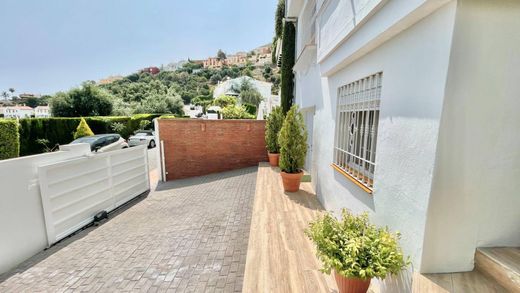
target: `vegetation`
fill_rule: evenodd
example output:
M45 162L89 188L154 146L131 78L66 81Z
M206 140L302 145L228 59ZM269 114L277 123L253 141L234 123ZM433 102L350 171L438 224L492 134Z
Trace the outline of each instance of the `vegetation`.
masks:
M20 146L19 135L18 128L19 128L17 120L5 120L1 119L0 122L0 160L18 157L19 156Z
M255 116L247 112L246 108L244 106L232 105L233 106L228 106L222 109L222 114L224 119L255 119Z
M90 128L84 118L81 118L80 122L74 134L74 139L76 139L87 136L91 136L95 134L93 132Z
M278 141L280 148L280 153L279 166L282 171L288 173L299 173L304 166L307 149L307 132L304 123L302 114L298 110L297 105L293 105L287 113L279 133Z
M277 63L277 58L276 54L277 46L277 40L281 38L282 38L283 32L283 21L285 13L285 1L283 0L279 0L276 11L275 16L275 35L273 39L272 48L272 63L275 64Z
M73 89L65 93L61 92L55 95L55 97L50 100L53 115L59 117L70 117L93 116L99 116L110 115L112 112L113 104L111 95L106 91L98 87L93 82L85 82L82 86Z
M49 148L53 148L58 144L67 144L74 140L74 134L82 118L75 117L73 118L65 118L54 117L50 118L19 119L20 153L21 156L43 153L46 149L44 145L35 143L34 142L40 139L45 139ZM155 118L161 116L158 114L139 114L131 116L93 117L84 117L85 120L94 133L119 133L123 138L127 138L142 127L141 121L147 121L151 122L144 128L148 129L152 127L151 121ZM9 122L15 120L5 120ZM121 124L125 127L121 129Z
M279 153L280 149L280 146L278 142L278 136L284 121L284 116L281 107L275 107L267 118L266 123L265 139L266 143L267 149L270 153Z
M218 106L222 108L224 108L228 106L232 106L237 104L237 98L232 96L230 96L222 95L222 96L215 98L212 103L213 105Z
M287 113L293 102L294 98L293 94L294 88L294 78L293 69L295 62L295 28L294 24L290 22L286 22L284 25L283 34L282 46L281 75L281 87L280 92L281 102L282 108L284 113Z
M310 224L305 232L317 247L317 255L323 264L322 272L330 273L332 269L344 277L364 279L378 278L383 279L389 274L393 275L397 274L408 265L409 261L405 259L398 243L399 233L393 234L389 232L388 228L378 228L369 222L367 213L355 216L343 208L341 221L329 214L325 214Z

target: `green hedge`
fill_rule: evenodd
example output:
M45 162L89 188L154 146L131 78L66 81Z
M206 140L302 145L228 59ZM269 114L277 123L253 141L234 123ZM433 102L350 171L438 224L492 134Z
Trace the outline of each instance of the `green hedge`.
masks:
M18 124L16 120L0 120L0 160L18 157L20 150L20 145L18 128Z
M36 142L37 139L46 139L48 142L48 146L52 148L55 144L67 144L74 140L73 135L82 118L66 118L54 117L52 118L42 118L20 119L20 127L19 131L20 137L20 153L22 156L42 153L45 151L45 146ZM150 121L162 115L156 114L139 114L131 117L125 116L89 117L85 117L86 122L95 134L114 133L113 126L116 123L120 123L124 126L121 130L117 131L122 137L127 138L139 129L139 125L141 121L146 120ZM152 127L153 123L148 126Z

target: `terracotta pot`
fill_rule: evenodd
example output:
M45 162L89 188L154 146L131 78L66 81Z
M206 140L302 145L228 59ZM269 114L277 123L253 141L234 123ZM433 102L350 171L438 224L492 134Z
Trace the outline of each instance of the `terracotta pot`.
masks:
M367 292L370 285L370 279L347 278L335 272L334 273L335 279L337 284L339 293L365 293Z
M287 192L296 192L299 190L301 179L303 175L303 172L296 173L292 173L280 172L282 179L284 190Z
M280 154L278 153L269 153L268 151L268 156L270 165L273 167L277 167L279 162L279 158Z

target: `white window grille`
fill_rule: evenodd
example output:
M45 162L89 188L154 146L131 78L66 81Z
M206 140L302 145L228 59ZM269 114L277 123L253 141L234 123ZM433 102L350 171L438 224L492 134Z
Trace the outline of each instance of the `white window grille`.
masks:
M338 89L335 144L334 153L334 166L360 184L371 192L373 188L375 165L376 143L380 104L382 77L382 72L369 76L343 86Z

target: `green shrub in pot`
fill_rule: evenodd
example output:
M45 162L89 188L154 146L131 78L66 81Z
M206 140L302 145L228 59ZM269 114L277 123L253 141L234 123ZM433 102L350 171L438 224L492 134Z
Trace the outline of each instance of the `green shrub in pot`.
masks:
M273 153L279 153L280 149L280 146L278 142L278 137L279 133L284 121L284 115L280 106L276 106L271 112L267 118L266 121L265 139L268 152Z
M318 258L322 261L323 265L322 271L329 274L333 270L338 274L347 278L369 280L373 278L383 279L389 275L395 275L400 272L409 264L409 260L404 257L398 242L400 237L399 233L392 234L387 228L379 228L369 222L368 213L356 216L344 209L342 209L342 219L339 220L330 214L326 214L311 222L305 233L316 245Z

